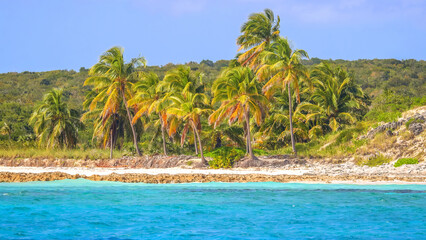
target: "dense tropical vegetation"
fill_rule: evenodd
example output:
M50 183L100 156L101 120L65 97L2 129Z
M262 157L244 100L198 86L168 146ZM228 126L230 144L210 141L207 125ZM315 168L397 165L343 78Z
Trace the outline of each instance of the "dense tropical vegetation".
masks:
M280 35L280 18L267 8L264 12L252 14L243 25L237 43L240 47L239 52L233 60L191 62L184 65L146 66L145 58L135 58L128 62L124 61L124 49L115 46L101 55L99 61L89 69L81 68L79 72L62 70L39 73L26 72L0 74L0 148L12 150L22 148L35 149L39 148L78 149L85 152L96 151L96 157L110 157L126 155L156 154L198 154L206 165L205 151L216 152L225 147L234 147L237 151L225 150L232 156L225 160L231 163L243 152L251 159L256 159L255 154L260 149L274 153L313 154L305 149L315 149L322 140L331 136L351 140L354 132L362 132L377 121L391 121L400 117L401 112L415 106L426 105L425 61L388 59L360 60L354 61L309 59L307 51L292 48L288 40ZM349 151L365 143L361 141L353 141L344 151ZM223 167L222 162L211 163ZM74 157L86 157L78 154Z
M72 148L76 146L78 137L78 131L84 127L78 118L78 114L75 110L69 109L67 103L63 101L63 90L53 89L45 95L41 104L36 109L29 120L30 124L34 126L34 132L40 146L44 145L48 148L52 148L56 146L61 147L68 147ZM11 129L7 127L9 137Z

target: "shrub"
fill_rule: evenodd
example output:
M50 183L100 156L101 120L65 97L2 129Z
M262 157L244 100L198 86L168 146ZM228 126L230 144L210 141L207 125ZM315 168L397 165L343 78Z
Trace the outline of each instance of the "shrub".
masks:
M242 149L226 147L221 147L211 152L206 154L206 156L213 157L213 160L209 161L210 168L211 167L215 169L222 168L231 168L235 162L241 159L245 154L245 153Z
M395 162L394 167L399 167L405 164L417 164L419 163L418 159L414 158L400 158L402 159L398 159L396 163Z
M342 130L336 139L337 144L338 143L347 142L353 139L354 134L352 130L351 132L351 129L344 129L346 130Z
M419 119L411 118L405 123L406 128L408 129L412 122L413 123L423 123L423 121Z
M388 112L373 110L372 110L366 114L364 118L364 119L368 120L372 120L380 122L390 122L398 120L402 115L402 113L397 111L392 112Z
M371 167L378 166L379 166L385 163L389 163L391 160L390 158L385 156L381 154L377 155L373 157L370 157L367 161L363 162L362 165L366 165Z

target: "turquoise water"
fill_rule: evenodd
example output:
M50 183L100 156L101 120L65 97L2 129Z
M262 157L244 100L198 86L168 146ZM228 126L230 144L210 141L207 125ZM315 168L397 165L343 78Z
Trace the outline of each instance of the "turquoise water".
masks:
M156 239L297 239L306 238L339 239L343 238L366 239L426 239L426 185L357 185L317 184L259 183L202 183L151 185L139 183L135 184L110 182L94 182L80 179L48 182L14 183L0 183L0 239L10 238L33 239L131 239L139 238Z

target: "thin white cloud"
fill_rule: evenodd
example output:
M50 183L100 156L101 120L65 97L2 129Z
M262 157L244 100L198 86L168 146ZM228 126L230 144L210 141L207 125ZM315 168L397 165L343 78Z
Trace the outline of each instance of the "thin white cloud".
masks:
M426 19L426 2L423 0L266 0L262 1L258 0L236 0L241 4L254 4L267 6L284 18L306 23L359 23L365 23L370 21L381 22L386 22L398 19L423 20L423 23Z
M198 13L203 12L206 8L207 0L131 0L132 4L136 7L147 9L161 13L176 16L181 16L187 14Z
M170 7L171 11L174 15L182 15L190 13L197 13L201 12L205 9L206 3L206 1L202 0L174 0L176 1L172 1L172 3Z

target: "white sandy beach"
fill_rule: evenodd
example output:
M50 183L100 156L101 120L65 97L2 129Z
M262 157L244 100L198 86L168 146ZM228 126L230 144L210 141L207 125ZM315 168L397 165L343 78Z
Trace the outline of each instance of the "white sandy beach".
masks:
M120 168L80 168L72 167L74 168L58 167L10 167L0 166L0 172L27 173L36 173L57 172L61 172L73 175L79 174L80 175L90 176L95 175L109 175L113 173L120 174L150 174L148 175L167 174L173 175L180 174L250 174L273 175L302 175L311 171L307 170L281 170L277 169L259 170L233 169L234 170L220 169L195 169L173 168L164 168L142 169Z

